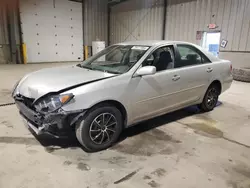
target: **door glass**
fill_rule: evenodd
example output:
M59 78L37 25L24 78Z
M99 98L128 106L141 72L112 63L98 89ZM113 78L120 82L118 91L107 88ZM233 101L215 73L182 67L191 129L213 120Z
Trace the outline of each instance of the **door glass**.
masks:
M176 63L175 64L175 68L177 68L185 66L198 65L204 63L210 62L208 58L197 49L195 47L187 45L177 45L177 48L179 52L180 56L180 60Z
M142 66L154 66L156 67L156 71L161 71L174 68L174 53L173 46L167 46L156 49L145 61L144 61Z

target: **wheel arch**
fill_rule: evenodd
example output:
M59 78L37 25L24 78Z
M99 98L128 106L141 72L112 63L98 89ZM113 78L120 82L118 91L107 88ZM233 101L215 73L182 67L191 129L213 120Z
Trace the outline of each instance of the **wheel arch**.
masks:
M121 102L114 100L106 100L99 102L94 105L90 108L89 109L95 108L100 106L109 105L116 107L121 113L122 115L124 124L123 125L123 129L126 126L127 122L127 111L123 104Z
M214 80L209 86L209 87L213 85L219 86L218 87L221 95L222 89L222 83L218 80Z
M207 93L208 92L210 87L213 86L214 86L218 87L219 91L219 95L218 96L221 94L222 90L222 85L220 81L216 79L212 81L208 87L202 98L203 99L199 101L198 106L203 112L207 112L213 110L214 108L214 107L210 109L211 108L207 107L204 101Z

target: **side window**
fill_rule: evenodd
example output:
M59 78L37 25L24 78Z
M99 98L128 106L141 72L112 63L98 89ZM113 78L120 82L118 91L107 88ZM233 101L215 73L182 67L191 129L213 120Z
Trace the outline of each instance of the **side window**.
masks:
M177 48L179 52L180 56L180 57L179 61L175 63L175 68L183 67L185 66L196 65L210 62L208 58L197 49L195 47L188 45L177 45Z
M174 50L173 46L166 46L157 49L150 55L147 58L143 63L142 66L155 66L157 71L161 71L174 68Z

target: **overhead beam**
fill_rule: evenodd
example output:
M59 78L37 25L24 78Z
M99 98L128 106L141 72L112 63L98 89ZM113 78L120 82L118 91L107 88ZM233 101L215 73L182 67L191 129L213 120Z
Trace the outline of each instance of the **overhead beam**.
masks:
M123 2L127 1L129 0L108 0L108 6L112 7L113 6L117 5Z

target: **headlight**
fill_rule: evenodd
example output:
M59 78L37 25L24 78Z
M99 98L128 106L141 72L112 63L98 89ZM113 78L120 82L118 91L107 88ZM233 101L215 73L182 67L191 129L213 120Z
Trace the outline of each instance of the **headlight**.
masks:
M53 95L48 97L44 99L39 100L35 103L35 107L38 111L43 112L52 112L58 109L70 101L74 96L74 95L70 93L70 94L57 95Z

